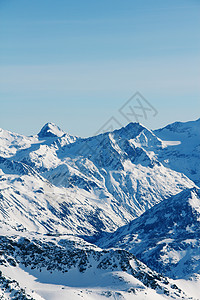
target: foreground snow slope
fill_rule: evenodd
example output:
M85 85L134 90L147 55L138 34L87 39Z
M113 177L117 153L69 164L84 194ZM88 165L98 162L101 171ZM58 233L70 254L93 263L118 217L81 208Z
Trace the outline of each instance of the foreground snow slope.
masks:
M1 265L0 268L3 288L3 294L11 295L10 299L12 299L11 283L9 277L15 280L14 284L18 287L22 287L22 290L25 295L23 299L30 299L28 295L31 295L33 299L70 299L79 299L79 295L84 299L129 299L133 298L140 299L189 299L188 296L169 279L160 275L146 266L138 260L131 254L123 250L112 250L106 251L71 236L57 237L49 237L44 235L30 236L26 235L26 237L14 235L16 236L0 236Z

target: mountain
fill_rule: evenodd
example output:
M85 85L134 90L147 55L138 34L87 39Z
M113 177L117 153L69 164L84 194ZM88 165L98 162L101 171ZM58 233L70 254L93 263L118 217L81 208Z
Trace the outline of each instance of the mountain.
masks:
M63 130L61 130L58 126L53 123L49 122L50 123L46 123L38 134L38 137L41 138L45 138L60 137L64 135L65 134Z
M156 205L138 218L127 225L121 227L115 232L111 234L106 234L97 241L97 245L106 248L119 248L124 249L132 253L139 259L145 263L151 268L156 271L172 278L189 278L196 274L200 274L199 256L200 238L200 188L187 189L180 193Z
M93 234L101 230L114 230L117 224L122 224L121 219L110 208L106 209L109 203L102 203L102 205L97 205L97 199L95 203L95 197L89 196L89 192L78 191L71 188L67 189L61 187L57 187L52 184L31 167L21 162L14 162L5 158L0 158L0 228L9 225L17 231L52 232L81 234Z
M199 166L200 156L200 119L195 121L183 122L176 122L165 127L154 131L156 136L163 140L164 147L161 151L157 151L158 159L163 165L168 167L174 170L185 174L199 186L200 186L200 170Z
M198 120L184 125L175 125L153 132L139 123L131 123L120 129L87 138L81 138L66 133L56 125L52 123L45 124L37 135L28 137L1 129L0 134L0 291L0 299L73 299L128 299L192 299L200 294L185 290L185 284L174 279L186 279L193 276L200 277L198 264L199 254L199 218L198 159ZM99 245L94 245L94 238ZM188 141L190 145L189 151L187 147Z
M11 132L0 128L0 156L5 157L9 157L14 156L17 151L28 148L35 143L38 143L38 139L37 136L26 137L26 136Z
M9 140L11 134L6 137L4 144L13 145L12 155L8 152L0 160L0 167L2 174L0 178L3 188L0 187L2 201L0 214L4 220L12 220L12 225L17 229L20 222L24 229L44 232L44 230L91 235L101 231L112 231L132 220L154 205L167 198L178 193L186 188L194 187L194 183L182 174L165 167L159 162L154 154L153 150L162 147L162 141L155 136L150 130L138 123L132 123L114 132L102 134L91 138L83 139L66 134L55 125L47 123L40 132L40 137L23 138L13 134L14 139ZM17 148L19 139L25 141L23 147ZM140 145L144 140L148 151Z

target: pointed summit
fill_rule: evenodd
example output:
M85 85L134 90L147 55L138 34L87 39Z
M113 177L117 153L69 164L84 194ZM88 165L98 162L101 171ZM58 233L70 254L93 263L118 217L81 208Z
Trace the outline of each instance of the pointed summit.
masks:
M139 134L145 129L147 129L140 123L136 122L134 123L132 122L126 125L127 126L122 127L119 129L114 130L113 133L118 136L123 136L129 139L132 138L134 138Z
M50 123L46 123L42 128L38 135L40 138L53 137L60 137L64 135L66 133L58 127L58 126L53 123L49 122Z

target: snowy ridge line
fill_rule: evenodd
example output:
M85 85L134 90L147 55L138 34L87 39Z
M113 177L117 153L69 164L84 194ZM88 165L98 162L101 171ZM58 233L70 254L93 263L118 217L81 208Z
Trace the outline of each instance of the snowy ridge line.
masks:
M25 229L30 231L68 233L92 235L101 231L112 231L139 216L146 210L172 195L176 194L184 189L193 187L195 184L184 175L171 170L161 164L153 153L153 149L161 148L162 143L151 131L136 123L132 123L112 133L106 133L98 136L98 141L95 137L87 139L91 148L96 149L101 137L101 146L95 153L77 154L78 150L82 149L82 139L64 141L63 145L58 145L58 139L64 139L65 135L58 137L47 137L43 144L34 144L25 150L17 149L15 154L2 163L0 172L0 186L1 198L5 200L0 203L0 214L4 220L17 228L21 224ZM26 175L22 175L24 171L20 169L10 161L15 160L32 171Z

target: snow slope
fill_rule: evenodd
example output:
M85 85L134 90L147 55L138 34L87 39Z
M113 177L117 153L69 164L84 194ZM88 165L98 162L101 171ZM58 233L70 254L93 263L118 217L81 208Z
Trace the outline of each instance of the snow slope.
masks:
M64 188L55 186L41 176L29 166L21 163L14 163L5 159L0 165L3 171L0 176L0 227L7 224L16 230L43 232L52 232L82 234L91 234L103 230L114 230L118 224L123 224L119 216L111 210L108 203L102 203L102 205L97 205L95 198L87 192Z

